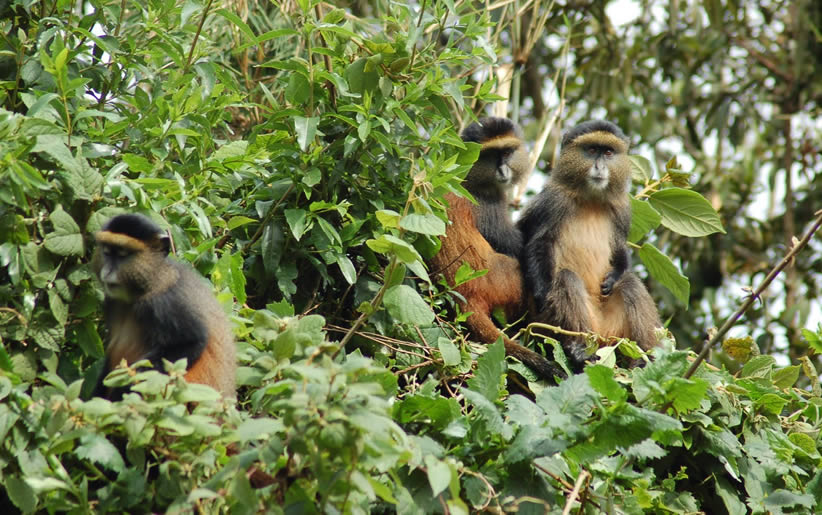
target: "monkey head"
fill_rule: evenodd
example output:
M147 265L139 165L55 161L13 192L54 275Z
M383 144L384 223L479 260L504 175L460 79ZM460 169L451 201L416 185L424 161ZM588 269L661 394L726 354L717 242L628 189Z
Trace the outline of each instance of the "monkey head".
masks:
M489 200L498 200L527 173L529 164L528 154L524 148L519 128L507 118L485 117L471 124L460 134L464 141L478 143L482 145L479 157L466 178L464 185L473 195Z
M136 214L122 214L110 219L95 236L97 247L92 262L93 270L100 281L107 298L127 302L131 302L144 295L155 285L162 282L157 273L168 268L163 264L170 250L170 239L164 231L147 217Z
M568 131L563 137L559 159L556 167L551 173L553 180L569 189L580 197L592 200L612 197L627 191L631 175L631 164L627 154L630 141L616 124L600 120L595 120L582 123Z

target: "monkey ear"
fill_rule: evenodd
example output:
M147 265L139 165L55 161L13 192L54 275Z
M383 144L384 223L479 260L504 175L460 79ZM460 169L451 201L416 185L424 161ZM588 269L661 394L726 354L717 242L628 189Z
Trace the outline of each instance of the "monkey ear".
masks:
M161 251L166 255L170 254L171 243L170 236L166 233L158 234L157 243Z

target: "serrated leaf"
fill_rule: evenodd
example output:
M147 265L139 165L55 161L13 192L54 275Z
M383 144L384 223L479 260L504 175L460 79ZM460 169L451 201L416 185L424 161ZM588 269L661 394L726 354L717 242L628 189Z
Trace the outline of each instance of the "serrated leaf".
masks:
M725 232L718 214L707 200L697 192L675 187L653 193L648 199L651 204L661 216L661 224L673 231L686 236L699 237L719 232L724 234Z
M4 480L5 490L7 494L16 507L20 509L22 513L33 513L37 505L37 498L33 490L26 481L13 475L7 475Z
M494 402L499 398L500 390L501 378L506 369L505 354L504 345L500 339L496 342L487 346L487 351L477 358L477 368L473 377L468 380L468 385L470 389L481 394L489 401Z
M631 165L632 180L637 182L644 183L652 179L654 175L651 163L647 158L637 155L628 155Z
M80 445L76 448L75 453L78 457L83 458L102 465L116 472L120 472L124 470L125 466L123 459L116 447L103 436L95 433L84 433L80 439Z
M768 377L775 364L775 360L772 356L766 355L762 355L753 358L745 364L739 373L739 378L758 377Z
M656 247L646 241L638 251L640 258L653 278L673 293L675 297L681 301L687 308L689 301L689 293L690 285L688 280L678 269L669 258L660 252Z
M647 201L641 201L631 197L631 204L632 214L630 231L628 237L628 241L635 243L649 232L657 228L661 221L661 216Z
M432 213L423 214L413 213L409 213L401 218L399 222L399 226L404 229L412 232L435 236L445 234L445 223L438 217Z
M415 325L419 325L423 326L430 325L434 319L434 314L430 307L422 298L416 290L406 285L399 285L391 287L387 290L384 296L383 301L390 315L399 322Z
M593 365L585 368L585 372L589 379L591 385L597 392L614 402L626 400L627 396L627 392L613 379L614 373L613 369L600 365Z
M284 430L284 423L279 419L262 417L243 421L237 428L235 432L235 436L240 443L245 443L253 440L264 439L268 439L270 435Z
M754 404L775 415L779 415L784 407L788 402L787 400L778 395L770 393L766 393L756 400Z
M58 205L57 209L48 217L54 226L54 230L46 235L44 241L44 246L52 253L62 256L82 256L84 253L84 247L83 238L79 227L71 216L67 213Z

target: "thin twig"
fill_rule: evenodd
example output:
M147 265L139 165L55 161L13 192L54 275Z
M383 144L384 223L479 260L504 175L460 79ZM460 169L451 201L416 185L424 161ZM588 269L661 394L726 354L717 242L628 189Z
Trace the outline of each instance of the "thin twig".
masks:
M202 13L202 15L196 32L193 39L187 60L185 68L186 72L191 64L193 58L193 54L204 24L214 0L209 0L209 1Z
M686 379L690 378L695 372L701 363L706 359L708 354L715 344L722 339L725 335L759 297L781 271L791 264L795 256L801 249L805 247L812 237L822 224L822 209L814 214L817 216L813 225L803 237L790 251L777 266L773 268L767 276L749 297L745 301L735 313L728 319L711 339L706 343L704 347L690 367L683 376Z
M563 515L568 515L570 512L573 504L576 500L579 495L583 483L590 474L586 470L582 470L578 477L571 493L567 499L567 501L563 511Z

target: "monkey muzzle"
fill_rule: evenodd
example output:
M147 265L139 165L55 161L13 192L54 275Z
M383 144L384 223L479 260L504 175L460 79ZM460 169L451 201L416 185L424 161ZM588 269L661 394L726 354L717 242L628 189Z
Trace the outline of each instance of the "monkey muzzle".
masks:
M597 161L590 169L588 175L588 181L591 186L596 189L603 189L608 185L609 179L609 167Z
M506 164L501 164L497 169L496 177L497 181L501 184L506 184L510 183L513 173L510 167Z

